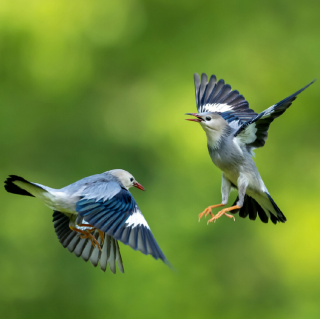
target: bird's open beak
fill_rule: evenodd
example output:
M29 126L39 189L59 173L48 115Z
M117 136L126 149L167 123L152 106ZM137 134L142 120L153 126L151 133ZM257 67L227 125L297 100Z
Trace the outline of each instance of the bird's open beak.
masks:
M189 115L194 116L197 118L195 119L187 119L185 120L197 122L201 123L200 122L204 120L196 113L187 113L184 115Z
M141 190L145 191L144 187L140 184L138 182L134 182L133 185L135 187Z

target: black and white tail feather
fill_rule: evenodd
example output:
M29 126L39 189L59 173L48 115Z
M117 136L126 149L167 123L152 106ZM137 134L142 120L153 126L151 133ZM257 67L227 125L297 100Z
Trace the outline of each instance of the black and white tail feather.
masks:
M4 186L7 192L20 195L35 197L33 195L24 189L21 188L12 182L18 181L21 182L28 184L32 184L23 178L15 175L9 175L9 179L8 177L5 182L5 186Z
M277 224L277 222L282 222L282 223L286 222L286 218L271 197L269 193L265 192L271 203L273 207L273 211L268 210L265 206L264 209L255 199L246 194L243 205L240 209L230 211L231 214L235 214L239 212L239 217L246 218L248 215L250 220L256 220L258 214L260 220L264 223L268 223L270 217L272 223ZM239 199L238 196L232 206L236 205Z

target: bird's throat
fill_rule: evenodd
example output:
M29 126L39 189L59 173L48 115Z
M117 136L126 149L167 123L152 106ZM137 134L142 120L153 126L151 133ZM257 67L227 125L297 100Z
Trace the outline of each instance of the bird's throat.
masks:
M209 129L204 129L206 133L207 139L207 143L210 148L214 149L218 149L221 142L221 137L222 139L223 132L213 130Z

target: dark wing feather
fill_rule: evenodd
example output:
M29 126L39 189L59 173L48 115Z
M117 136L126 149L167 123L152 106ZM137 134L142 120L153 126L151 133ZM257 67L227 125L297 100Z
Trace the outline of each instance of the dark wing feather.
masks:
M121 189L120 192L111 198L105 200L101 199L97 201L94 199L89 199L83 198L76 203L76 211L91 225L134 249L134 250L138 250L147 255L150 254L156 259L160 258L163 262L168 263L168 262L154 238L151 232L150 228L131 194L125 189Z
M69 227L70 218L61 212L54 211L53 216L53 220L55 231L59 240L63 247L74 253L77 257L81 257L85 261L89 260L95 267L99 264L101 269L105 272L108 262L111 271L116 274L116 262L119 269L123 274L124 271L123 264L120 253L120 249L117 240L106 234L104 238L104 245L102 243L97 230L93 234L102 248L102 253L97 247L93 247L91 241L88 239L83 239L79 237L79 233L71 230Z
M237 129L242 123L249 120L257 115L254 111L250 109L248 103L243 96L236 90L232 90L230 85L225 83L223 79L221 79L217 82L216 76L212 75L209 81L206 74L202 73L200 81L200 76L196 72L194 75L195 91L198 113L211 112L215 112L219 114L230 124L233 122L238 124L236 125Z
M249 149L263 147L268 137L268 131L269 127L273 120L281 115L285 112L300 93L312 84L316 80L314 80L298 91L283 100L272 106L267 109L248 121L241 125L234 135L242 143L246 144Z

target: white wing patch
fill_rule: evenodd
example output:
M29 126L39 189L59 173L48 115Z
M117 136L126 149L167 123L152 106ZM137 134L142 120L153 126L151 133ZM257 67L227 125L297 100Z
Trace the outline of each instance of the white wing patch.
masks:
M274 109L276 105L272 105L272 106L265 110L263 116L260 118L263 119L269 117L274 111Z
M136 207L132 215L130 215L128 219L126 221L126 227L131 227L133 228L139 225L142 225L150 229L149 225L148 224L138 207L136 205Z
M253 124L248 125L240 134L235 137L236 142L239 144L249 144L255 141L257 137L256 136L257 129L255 123L251 123Z
M206 104L201 107L201 112L226 112L232 110L232 106L231 106L227 104L213 103L215 104Z

